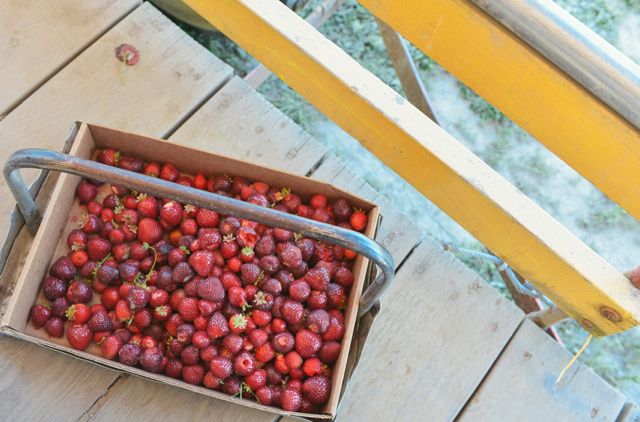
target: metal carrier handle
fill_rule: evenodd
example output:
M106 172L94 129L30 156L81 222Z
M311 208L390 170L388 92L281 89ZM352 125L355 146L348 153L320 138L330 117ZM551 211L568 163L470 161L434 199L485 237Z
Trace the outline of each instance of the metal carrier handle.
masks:
M382 245L358 232L252 204L228 197L182 185L61 153L43 149L24 149L15 152L5 164L3 172L12 193L31 233L35 234L41 221L41 215L20 173L14 170L25 168L34 168L68 173L103 182L118 184L130 189L160 197L217 211L222 214L231 215L252 220L260 223L293 231L314 239L342 246L365 256L373 261L382 270L360 298L359 317L370 310L393 279L394 273L394 262L392 256Z

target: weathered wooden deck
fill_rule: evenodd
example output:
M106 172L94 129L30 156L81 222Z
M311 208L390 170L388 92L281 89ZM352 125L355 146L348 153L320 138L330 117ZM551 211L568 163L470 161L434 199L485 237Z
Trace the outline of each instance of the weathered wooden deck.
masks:
M396 280L384 298L359 365L343 398L338 418L345 421L362 420L616 420L623 412L628 400L583 365L574 365L559 388L553 386L557 375L571 355L527 319L521 311L419 230L342 162L239 79L229 67L195 42L149 4L134 0L104 0L84 1L8 0L0 4L0 164L16 149L27 147L61 149L67 130L74 120L83 120L159 137L325 180L380 203L385 217L378 238L393 254L398 265ZM274 421L274 416L120 373L7 337L0 337L0 418L6 420L233 420ZM2 281L8 293L31 239L23 229L17 239ZM124 42L140 49L140 63L127 69L124 81L113 49ZM4 241L9 231L9 214L14 207L4 179L0 183L0 241ZM46 205L47 184L38 200Z

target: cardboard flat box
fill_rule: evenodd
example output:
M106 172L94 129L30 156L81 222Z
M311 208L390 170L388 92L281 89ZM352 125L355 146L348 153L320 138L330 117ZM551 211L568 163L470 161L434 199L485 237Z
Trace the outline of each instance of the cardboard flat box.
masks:
M78 226L78 220L83 212L75 196L75 189L81 177L63 173L56 183L40 226L1 323L0 329L6 334L72 355L78 358L145 378L192 391L222 400L282 415L300 416L310 418L331 419L335 417L343 388L356 364L371 321L371 315L365 315L367 322L362 324L357 319L359 299L369 280L369 260L361 256L356 259L353 269L355 279L348 300L345 316L345 334L340 355L333 368L332 393L321 414L309 414L298 412L288 412L279 408L261 405L253 401L232 396L200 386L196 386L159 374L152 373L100 357L99 347L93 344L85 351L78 351L68 346L65 339L49 338L43 329L37 329L28 321L31 306L36 303L48 303L41 293L41 283L53 261L68 251L66 240L68 233ZM380 219L378 207L372 203L322 182L218 155L173 144L167 141L131 134L82 122L69 154L88 159L94 157L97 149L111 147L147 161L172 162L184 173L193 174L199 170L208 174L226 174L243 176L251 180L263 181L275 187L288 187L305 199L316 193L323 193L331 200L346 198L354 205L368 212L369 221L364 235L373 238ZM92 303L99 303L99 295L95 294Z

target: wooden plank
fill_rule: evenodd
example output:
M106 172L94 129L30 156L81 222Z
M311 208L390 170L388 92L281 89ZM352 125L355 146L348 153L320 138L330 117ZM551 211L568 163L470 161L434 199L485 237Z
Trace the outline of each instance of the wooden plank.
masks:
M36 147L59 150L72 123L78 119L162 138L170 133L215 91L231 77L232 70L189 37L149 4L145 3L92 45L0 122L0 144L8 146L0 151L0 163L4 163L11 153L19 148ZM114 49L125 41L139 48L141 57L138 65L126 68L125 79L121 79L121 63L115 58ZM14 205L14 201L1 201L0 208L0 242L4 242L8 232L8 216ZM0 198L11 198L9 190L3 177L0 181ZM37 171L24 171L25 178L29 183L35 179Z
M171 141L197 148L214 151L227 156L252 162L261 165L305 175L319 162L326 152L326 148L251 88L250 84L235 76L171 136Z
M73 0L60 0L53 2L49 0L5 0L0 3L0 87L0 116L5 114L54 74L74 57L139 4L141 0L99 0L90 2Z
M640 180L640 131L529 45L470 1L450 0L408 0L399 8L394 0L357 0L378 18L394 28L425 53L505 114L634 216L640 219L640 192L633 183L620 183L624 180ZM559 36L568 39L557 27L547 27L545 31L540 29L543 18L532 15L532 10L541 8L534 1L501 1L528 19L511 16L523 31L539 41L544 36L547 42ZM583 63L581 73L597 79L597 75L606 75L601 66L584 66L585 62L593 59L593 52L574 55L555 51L555 57L564 56L563 60ZM601 82L591 79L589 86L597 91L608 90ZM631 68L621 71L627 75L637 72L638 67L627 58L625 62ZM625 76L629 95L640 90L629 82L634 79ZM489 8L495 8L497 1L475 1ZM570 48L585 51L585 47L575 40ZM610 70L617 65L598 59L599 63ZM632 101L627 103L637 120L638 112ZM616 52L616 59L623 54Z
M277 415L270 414L246 407L239 406L219 400L162 384L150 382L134 376L123 376L114 386L109 389L109 394L99 400L93 408L84 415L81 421L148 421L157 420L204 421L274 421Z
M577 363L567 372L559 387L554 386L557 376L570 359L571 354L555 342L532 322L526 319L460 416L459 421L493 421L497 420L530 421L552 420L573 421L583 421L587 420L606 421L615 420L625 403L625 397L610 386L585 365Z
M386 198L378 194L378 192L360 177L355 174L343 161L330 154L325 159L319 167L311 173L310 177L328 182L372 201L380 206L383 220L376 238L381 244L387 248L394 258L396 268L400 265L411 251L424 238L424 233L405 215L399 212L390 204Z
M387 294L382 299L381 310L372 327L359 365L356 369L339 410L337 420L452 420L462 408L515 331L523 314L510 302L504 298L442 247L426 239L413 253L399 271Z
M224 32L320 109L448 214L573 317L581 321L594 334L600 336L625 330L638 324L640 317L640 297L625 277L544 211L428 118L304 21L276 0L184 0L187 4ZM568 109L580 109L579 104L568 103ZM458 22L456 31L467 26L467 22ZM640 147L639 142L629 148L630 152ZM450 44L446 50L457 51ZM416 1L415 8L423 7Z
M11 151L21 147L42 147L59 149L71 122L77 118L164 137L231 76L231 69L194 42L147 3L132 13L20 105L0 123L0 142L11 147L0 151L0 162L4 162ZM11 420L75 420L105 392L118 376L116 372L66 357L61 354L5 337L0 337L0 373L0 412ZM113 48L123 42L131 43L141 49L141 62L128 70L125 85L119 78L119 62L113 63ZM18 271L32 239L24 228L9 259L10 270ZM0 214L6 223L0 225L3 235L14 201L4 201L0 206ZM8 198L9 194L3 179L0 183L0 197ZM14 278L8 273L2 280L12 282ZM11 286L3 285L3 292L11 292ZM65 400L59 400L61 392L65 392Z

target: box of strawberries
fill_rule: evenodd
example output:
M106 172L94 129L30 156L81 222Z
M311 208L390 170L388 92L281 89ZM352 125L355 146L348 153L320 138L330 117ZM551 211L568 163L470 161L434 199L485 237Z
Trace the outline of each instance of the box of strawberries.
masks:
M304 233L261 223L253 218L195 205L193 190L251 204L274 214L296 216L374 237L380 216L376 205L325 183L155 139L84 123L80 125L69 156L111 166L122 184L62 173L57 182L2 321L2 332L103 365L202 394L275 413L316 418L335 418L343 387L355 365L367 330L358 327L359 302L370 276L370 260L346 247L317 239L318 228ZM132 189L132 172L157 179L166 190ZM191 196L176 194L162 196L172 188L191 187Z

